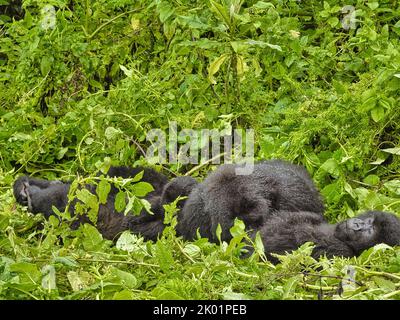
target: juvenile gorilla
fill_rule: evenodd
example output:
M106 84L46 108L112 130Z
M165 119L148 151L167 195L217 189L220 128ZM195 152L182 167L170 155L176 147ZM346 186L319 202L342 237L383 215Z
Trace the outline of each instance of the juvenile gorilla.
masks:
M233 164L223 165L211 174L191 192L188 199L178 217L177 231L186 239L194 239L198 228L201 235L213 242L217 242L216 229L219 223L222 229L222 240L229 240L231 236L229 230L232 226L236 217L243 220L248 229L259 229L270 216L279 211L290 211L294 212L303 211L312 212L316 218L323 220L324 205L320 195L307 171L302 167L278 160L271 160L255 164L253 172L248 175L237 175L235 170L239 167Z
M143 176L141 181L148 182L153 186L154 190L146 195L145 199L150 202L153 215L144 210L137 216L129 215L126 216L122 213L117 212L114 207L115 199L118 189L113 185L108 196L107 203L99 206L98 218L96 226L105 238L109 239L113 239L123 231L129 229L133 232L141 235L147 240L156 240L164 229L163 218L164 211L162 205L174 200L179 196L187 196L193 187L197 182L193 179L189 177L178 177L169 182L166 176L159 173L152 169L140 167L135 168L123 167L111 167L107 175L111 177L120 177L127 178L136 176L139 172L144 171ZM54 214L51 206L55 206L59 211L64 211L68 203L68 194L70 187L70 183L63 183L59 181L50 181L23 176L16 180L13 188L15 197L18 203L28 206L28 210L34 214L41 213L47 218ZM75 215L76 219L71 226L74 230L82 223L91 223L86 215ZM70 205L69 210L74 216L76 199ZM95 186L87 185L86 188L95 195Z
M392 246L400 244L400 219L394 215L389 213L377 211L369 211L354 218L343 221L336 224L328 224L322 217L309 212L286 212L275 214L264 224L260 231L264 246L265 252L269 260L276 263L278 260L270 255L272 253L283 254L294 250L306 242L312 242L316 245L311 255L316 258L324 254L328 257L338 256L347 257L359 256L363 251L380 243L384 243Z

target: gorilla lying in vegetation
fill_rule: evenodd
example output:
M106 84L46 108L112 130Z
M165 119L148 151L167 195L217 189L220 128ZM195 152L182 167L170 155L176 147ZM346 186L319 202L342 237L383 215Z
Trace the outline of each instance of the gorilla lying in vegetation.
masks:
M222 231L221 239L225 241L230 239L229 229L233 226L235 218L243 220L252 235L260 231L267 256L273 262L277 261L270 253L282 254L296 249L306 242L315 242L313 254L316 258L321 255L350 257L359 255L362 251L379 243L385 243L389 245L400 245L400 219L393 214L376 211L367 212L355 218L335 224L328 224L323 216L324 206L320 195L307 172L304 168L283 161L273 160L255 164L254 171L249 175L238 176L235 172L236 165L223 165L213 172L200 184L190 177L178 177L170 181L163 175L149 168L112 167L108 173L110 177L119 176L124 178L135 177L140 171L144 171L142 180L153 185L154 190L145 197L150 203L153 216L143 209L138 217L117 212L114 207L115 197L118 191L116 187L112 187L105 205L100 205L98 214L97 227L106 239L114 239L120 232L130 229L133 233L142 235L146 240L156 240L164 228L164 204L174 201L178 196L189 196L187 200L178 202L178 218L177 233L187 240L195 240L198 230L201 236L206 237L212 242L217 242L216 229L220 223ZM67 207L70 184L57 181L49 181L26 177L21 177L14 183L14 194L19 204L26 205L31 212L44 214L47 218L53 214L52 205L62 212ZM77 220L72 227L76 228L82 223L90 222L86 215L78 215ZM75 200L68 209L74 215ZM95 194L95 187L88 185L88 190Z
M134 233L142 235L147 240L155 240L162 232L164 228L163 220L164 216L163 204L171 202L180 196L187 196L197 182L192 177L178 177L169 182L167 177L159 173L152 169L140 167L135 168L123 167L111 167L107 174L110 177L133 178L143 170L143 176L141 181L148 182L153 186L154 190L146 195L145 199L151 204L151 210L154 214L149 214L144 208L138 216L116 212L114 207L115 197L118 192L117 188L113 185L109 193L106 204L100 204L96 226L102 235L108 239L113 239L123 231L129 229ZM47 218L54 214L52 207L55 206L59 211L63 212L68 204L68 194L71 184L58 181L50 181L23 176L17 179L13 187L14 195L18 203L28 206L28 210L34 214L41 213ZM78 200L74 200L69 206L69 210L76 219L72 224L70 228L77 229L81 223L91 223L89 219L86 215L75 215L75 207ZM88 184L86 187L91 193L96 194L96 187ZM183 199L177 206L183 205L184 201Z
M187 239L194 239L198 228L201 235L213 242L217 241L215 232L219 223L222 229L221 239L225 241L231 238L229 230L233 225L235 217L241 219L248 229L257 229L263 225L266 219L274 213L280 211L306 211L313 212L317 218L323 219L324 205L321 197L307 171L302 167L278 160L255 163L253 172L248 175L237 175L236 170L240 166L231 164L221 166L207 177L204 181L194 188L179 215L177 231Z
M363 251L380 243L384 243L392 246L396 245L400 245L400 219L394 215L389 213L377 211L369 211L358 216L335 224L329 224L322 217L310 212L294 212L282 211L271 216L261 228L260 232L266 254L268 259L273 262L277 262L276 258L269 255L272 253L282 254L295 250L303 244L307 242L313 242L315 245L312 255L315 259L324 254L330 258L334 256L351 257L360 255Z

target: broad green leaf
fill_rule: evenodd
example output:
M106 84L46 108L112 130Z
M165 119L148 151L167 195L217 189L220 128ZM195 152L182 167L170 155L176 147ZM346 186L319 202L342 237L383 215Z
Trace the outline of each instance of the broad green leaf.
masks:
M106 204L107 202L108 195L111 190L111 186L109 182L105 180L101 180L98 184L96 190L96 192L99 198L99 203L102 204Z
M183 252L192 257L196 257L200 255L201 251L201 249L196 245L192 244L188 243L190 244L186 244L183 249Z
M105 136L108 140L112 140L117 138L117 137L121 135L122 131L113 127L107 127L105 131Z
M126 196L124 192L120 191L119 191L116 196L115 199L115 204L114 202L115 210L118 212L122 212L126 206Z
M380 180L379 176L371 174L364 178L363 182L368 184L371 185L378 185L380 181Z
M235 220L234 224L230 229L230 233L231 233L233 237L242 236L244 235L245 231L245 225L243 221L237 218L235 218Z
M385 110L384 108L380 106L377 106L371 110L371 115L372 119L376 122L378 122L384 118L385 116Z
M336 177L339 176L339 172L340 173L338 164L336 160L331 158L331 159L326 160L321 166L320 168L323 170Z
M212 62L208 68L208 77L209 81L213 84L215 84L217 83L213 76L219 71L220 67L225 61L228 57L228 55L226 54L224 54Z
M391 281L388 280L382 277L376 276L375 277L374 275L373 280L377 286L387 291L392 291L396 290L396 284Z
M142 197L146 196L148 193L154 191L154 189L152 185L150 183L146 182L138 182L132 186L132 190L135 195L135 196Z
M161 1L157 7L159 14L160 20L163 24L164 23L173 15L175 10L174 9L167 1Z
M40 68L42 76L46 76L50 71L52 67L54 62L54 58L51 56L43 56L41 60Z
M139 173L134 176L132 182L137 182L141 180L142 180L144 173L144 171L140 171Z
M26 275L25 279L27 279L31 282L36 284L41 276L41 273L38 268L37 265L31 263L25 262L16 262L18 263L11 264L9 268L11 272L15 272L22 273Z
M132 274L125 271L120 270L116 268L113 268L111 272L113 281L115 281L125 287L131 289L136 288L138 284L136 277Z
M85 249L85 250L92 251L98 250L103 241L103 237L95 227L89 224L84 224L85 225L81 226L83 233L83 235L82 244Z

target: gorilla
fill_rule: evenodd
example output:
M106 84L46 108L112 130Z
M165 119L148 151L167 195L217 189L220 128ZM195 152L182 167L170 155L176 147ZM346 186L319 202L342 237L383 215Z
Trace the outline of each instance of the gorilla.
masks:
M144 209L136 216L129 214L125 216L122 212L117 212L114 207L115 197L118 192L117 188L113 185L109 193L106 204L100 204L96 226L102 235L108 239L113 239L125 230L131 230L133 233L141 235L147 240L155 240L162 232L164 228L163 220L164 216L163 204L171 202L180 196L188 196L192 188L197 184L196 180L190 177L178 177L168 182L168 178L162 174L152 169L140 167L135 168L125 167L111 167L107 174L110 177L121 177L126 178L135 177L139 172L143 171L143 176L141 181L148 182L153 186L154 190L146 195L145 199L150 202L152 215ZM64 183L60 181L50 181L23 176L17 179L13 186L14 196L19 204L27 206L29 211L35 214L39 213L43 214L46 218L54 214L52 207L56 207L59 211L63 212L66 208L68 204L68 192L72 183ZM87 216L75 214L75 207L78 201L75 198L69 206L70 213L75 217L75 221L71 225L71 229L77 229L81 223L91 223ZM92 185L85 186L91 193L95 194L96 187ZM178 202L178 207L183 205L185 200Z
M111 167L107 175L111 177L133 177L143 170L142 180L153 185L154 190L145 196L151 205L152 216L144 208L138 216L116 212L114 205L118 187L112 186L106 204L100 204L96 226L106 239L115 239L123 230L130 230L148 240L157 240L164 229L164 205L173 201L180 197L189 197L180 200L176 205L179 209L177 231L186 240L196 239L197 229L203 237L208 237L211 242L217 242L216 229L219 223L222 229L221 240L227 241L231 238L229 231L236 217L243 220L252 238L258 230L261 235L267 257L274 263L279 262L271 253L283 254L294 250L306 242L313 242L315 246L312 255L316 258L322 255L350 257L357 256L364 250L382 242L392 246L400 244L400 219L389 213L377 211L369 211L354 218L330 225L323 216L324 207L322 199L306 170L302 167L278 160L255 163L254 171L249 175L236 175L237 165L222 165L201 183L190 177L184 176L175 178L169 181L167 177L149 168ZM71 184L58 181L48 181L24 176L17 179L13 187L17 202L27 206L32 213L42 213L47 218L53 214L53 205L60 211L64 211L68 204L68 194ZM91 223L86 215L75 214L76 199L70 203L69 210L76 219L71 226L74 230L82 223ZM85 185L87 189L94 194L96 188L92 185Z
M178 215L177 233L190 240L196 238L197 229L203 237L207 237L212 243L217 241L215 232L219 223L222 229L221 240L226 241L231 238L229 230L232 226L236 217L242 220L249 230L255 230L260 228L268 218L276 212L285 211L297 212L302 211L308 211L318 219L323 220L324 205L321 196L308 173L303 167L279 160L272 160L255 163L253 172L248 175L237 175L236 170L240 165L229 164L223 165L213 172L201 183L194 187L181 211Z
M271 253L283 254L295 250L306 242L313 242L315 245L312 255L315 259L325 254L329 259L334 256L351 257L360 255L363 251L380 243L384 243L391 246L400 245L400 219L393 214L379 211L368 211L356 217L334 224L329 224L321 217L312 212L295 212L283 211L272 215L264 225L259 230L263 241L265 253L270 261L276 263L278 262L277 258L271 256Z

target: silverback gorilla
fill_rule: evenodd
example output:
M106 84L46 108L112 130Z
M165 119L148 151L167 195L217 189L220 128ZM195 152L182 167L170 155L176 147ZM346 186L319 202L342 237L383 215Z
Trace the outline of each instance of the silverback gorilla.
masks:
M231 238L229 230L233 225L235 218L243 220L252 236L257 230L261 233L267 257L274 262L278 262L270 253L282 254L296 249L306 242L315 242L313 256L317 257L321 255L350 257L359 255L362 251L379 243L394 245L400 244L400 219L390 213L371 211L336 224L328 224L323 216L324 207L322 199L311 178L304 168L279 160L271 160L255 164L253 172L249 175L236 175L235 171L236 165L223 165L213 172L201 183L190 177L178 177L168 182L167 177L149 168L110 167L109 176L133 177L141 171L145 171L142 180L153 185L154 190L145 197L151 203L152 216L143 209L139 216L127 215L115 211L114 204L117 188L112 188L105 205L100 205L98 216L97 227L106 239L115 239L123 230L130 230L134 233L142 235L146 240L157 240L164 228L164 204L174 201L178 196L188 196L187 200L178 202L178 218L177 233L187 240L195 240L198 230L201 236L206 237L212 242L217 242L216 229L219 223L222 229L222 240L226 241ZM53 214L52 206L64 211L68 202L67 196L71 184L58 181L48 181L23 176L14 183L14 194L18 203L28 206L29 211L43 214L47 217ZM90 223L88 217L79 215L76 222L70 227L76 228L82 223ZM95 193L95 187L88 185L89 191ZM74 201L69 208L74 214Z

